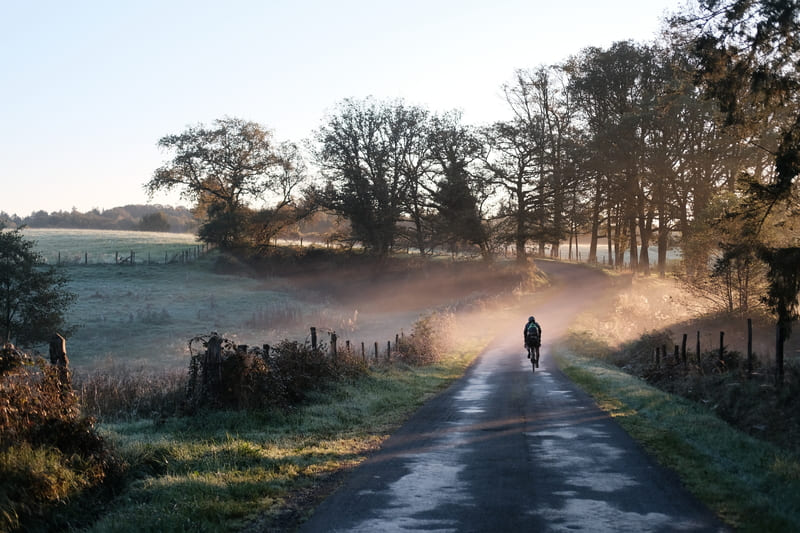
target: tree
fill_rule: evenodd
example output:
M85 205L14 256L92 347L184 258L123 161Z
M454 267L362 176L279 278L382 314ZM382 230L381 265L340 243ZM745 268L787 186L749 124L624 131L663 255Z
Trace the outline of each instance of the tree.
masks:
M542 137L537 135L540 129L531 127L520 120L496 123L485 131L486 143L489 148L485 161L486 168L490 176L489 181L502 195L502 203L499 214L503 221L504 240L514 244L517 262L524 263L528 260L526 246L530 239L542 236L542 227L536 224L542 220L532 208L544 201L536 196L541 193L538 183L541 178L538 163L539 147L544 141Z
M264 199L265 195L274 194L281 196L286 189L285 174L281 170L285 162L274 146L271 132L256 123L236 118L216 119L212 128L201 125L189 128L181 134L164 136L157 145L175 154L172 160L156 170L152 178L145 186L151 197L156 191L179 189L184 198L194 201L207 220L200 231L201 238L226 248L244 243L250 204ZM302 179L299 175L292 174L291 178Z
M170 225L166 215L162 212L157 212L142 216L141 220L139 224L140 231L159 232L170 232Z
M800 170L800 76L797 66L800 55L800 3L777 0L699 0L697 12L686 13L673 19L673 24L682 34L691 36L695 54L699 61L697 80L726 116L726 123L744 139L770 153L774 160L770 169L748 169L748 174L742 182L744 195L741 209L735 214L742 222L743 239L755 241L758 254L768 267L769 290L765 301L777 316L776 356L780 381L783 373L783 345L791 330L791 322L798 319L798 236L794 231L782 232L784 238L771 242L760 238L765 225L771 220L783 225L797 217L798 192L796 183Z
M651 48L631 42L616 42L609 49L587 48L566 66L571 77L570 90L580 110L580 117L588 132L588 147L594 155L593 167L600 176L592 196L592 212L593 248L597 237L595 233L600 227L601 212L605 212L609 240L613 229L616 265L622 264L624 244L628 244L631 269L649 273L648 245L652 231L653 216L651 199L653 190L646 165L647 139L651 128L647 116L655 110L654 101L657 90L663 83Z
M536 160L537 172L535 201L532 207L535 214L537 230L535 237L539 244L539 254L543 253L546 244L551 244L551 254L558 256L560 242L565 238L570 225L565 218L569 202L575 202L575 173L567 152L572 142L575 107L572 103L562 68L541 66L533 70L517 70L514 82L504 85L505 97L517 121L526 126L536 144L537 154Z
M414 179L420 178L419 166L421 139L424 134L423 123L424 111L400 102L382 103L372 99L360 100L347 99L340 103L336 112L326 118L326 122L316 133L317 147L315 157L328 183L324 189L317 191L317 199L322 206L344 217L350 222L353 235L369 251L379 256L385 256L390 252L398 236L398 222L408 207L409 192Z
M56 331L66 336L70 333L65 323L65 313L74 300L76 296L67 290L68 279L53 267L46 267L41 264L41 256L33 250L34 242L25 239L19 229L8 231L0 224L0 341L17 343L22 346L30 346L38 342L47 342Z
M474 130L462 124L460 113L454 112L432 118L428 139L428 145L436 184L430 192L430 202L436 211L432 219L434 241L449 243L453 248L461 243L479 246L483 259L491 260L492 256L488 241L489 236L482 217L481 206L489 194L486 180L475 165L484 155L485 147Z

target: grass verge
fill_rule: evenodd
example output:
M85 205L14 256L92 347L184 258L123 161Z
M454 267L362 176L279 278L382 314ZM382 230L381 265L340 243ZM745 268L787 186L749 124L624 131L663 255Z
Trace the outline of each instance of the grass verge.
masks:
M798 457L770 444L759 441L735 429L698 404L664 392L621 370L596 359L579 355L564 346L560 346L555 353L559 366L573 380L594 397L600 407L609 413L662 464L676 472L690 491L738 531L800 531L800 461Z
M361 462L382 443L389 433L425 401L462 375L485 343L475 341L430 366L414 367L397 364L372 369L366 376L336 385L323 393L317 393L304 405L292 410L205 412L190 418L171 418L164 420L142 420L101 426L102 435L112 440L129 465L130 479L125 488L88 530L93 532L192 531L291 530L301 521L311 506L334 487L338 479L337 474Z

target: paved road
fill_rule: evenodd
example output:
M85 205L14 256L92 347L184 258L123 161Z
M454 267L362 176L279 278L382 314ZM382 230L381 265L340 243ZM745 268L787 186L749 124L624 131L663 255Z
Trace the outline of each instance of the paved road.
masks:
M374 456L354 470L344 485L321 504L301 532L378 532L411 531L459 532L573 531L612 532L726 531L711 513L686 493L674 475L657 466L627 434L554 366L549 353L550 343L561 334L580 307L603 293L603 278L578 267L545 263L541 264L558 283L531 311L543 325L543 345L540 367L534 374L522 349L522 327L528 316L524 316L480 356L463 379L422 407Z

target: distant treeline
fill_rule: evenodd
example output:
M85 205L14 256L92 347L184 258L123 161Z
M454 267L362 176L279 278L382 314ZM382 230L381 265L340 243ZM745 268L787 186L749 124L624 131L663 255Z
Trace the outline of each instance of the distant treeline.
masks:
M176 233L191 233L196 232L198 224L192 211L184 207L177 207L158 205L128 205L101 211L96 208L84 213L75 210L51 212L40 210L24 218L17 215L10 215L5 212L0 212L0 223L11 229L24 225L31 228L60 228L171 232Z

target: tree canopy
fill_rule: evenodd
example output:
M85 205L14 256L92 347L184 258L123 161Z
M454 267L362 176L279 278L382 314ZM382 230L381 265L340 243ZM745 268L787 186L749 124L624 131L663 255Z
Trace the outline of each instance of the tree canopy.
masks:
M43 266L38 253L33 248L34 242L26 240L19 229L6 230L0 225L0 342L11 342L24 346L30 346L36 343L48 341L54 333L59 332L64 336L68 335L69 330L65 322L65 313L76 297L67 288L68 281L64 274L52 267Z
M191 200L206 219L199 233L204 240L223 246L234 246L246 240L250 212L254 204L267 203L277 195L279 205L273 209L278 211L289 203L294 186L303 178L296 163L293 145L276 145L269 130L256 123L236 118L223 118L215 121L211 127L200 125L188 128L183 133L162 137L157 145L174 155L171 160L156 170L145 188L152 196L156 191L178 189L184 198Z

